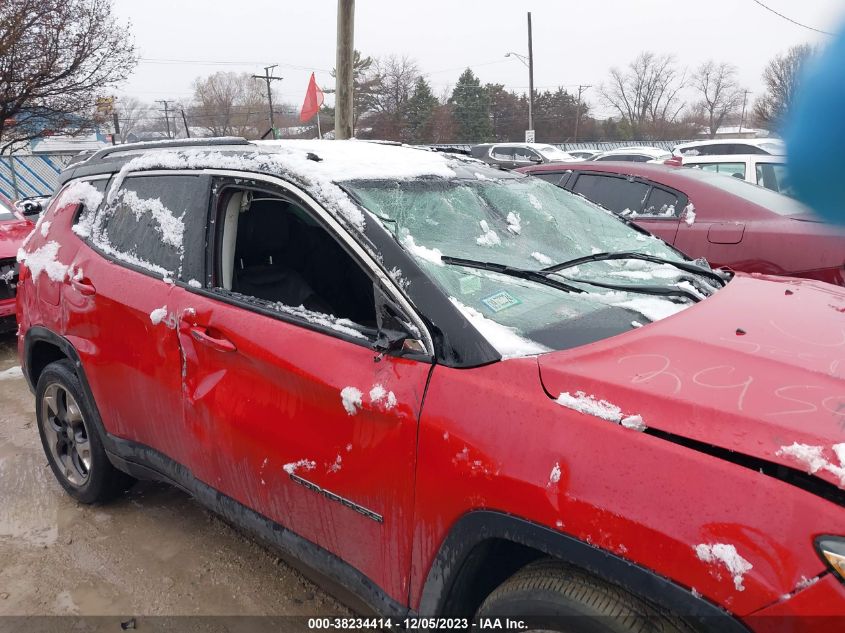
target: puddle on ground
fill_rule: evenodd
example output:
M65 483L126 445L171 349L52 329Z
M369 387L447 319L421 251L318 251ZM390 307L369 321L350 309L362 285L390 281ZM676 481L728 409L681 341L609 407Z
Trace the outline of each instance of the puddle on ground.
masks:
M0 449L0 497L0 539L8 538L33 546L43 546L55 543L59 533L58 509L61 492L52 472L46 464L46 458L22 451L21 454L6 454L9 444L4 444Z

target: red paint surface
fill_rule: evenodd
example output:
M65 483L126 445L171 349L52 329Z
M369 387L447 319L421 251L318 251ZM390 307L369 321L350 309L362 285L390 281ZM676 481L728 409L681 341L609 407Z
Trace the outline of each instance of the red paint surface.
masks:
M83 273L78 284L52 282L43 274L34 282L24 268L19 297L20 345L28 328L37 323L63 335L77 348L108 432L151 446L187 466L196 477L343 558L400 602L415 608L435 554L455 521L474 509L498 510L555 529L641 565L699 593L741 617L768 607L789 614L842 613L845 593L829 578L778 604L803 580L826 572L812 545L816 535L845 532L844 508L757 472L556 404L558 393L583 390L638 415L652 428L796 467L791 458L775 455L778 448L796 441L828 446L844 437L845 291L827 284L740 275L714 296L668 319L581 348L461 370L387 357L376 363L371 349L238 308L105 261L69 231L73 207L50 208L51 238L62 244L58 260ZM725 567L699 561L693 548L698 544L731 543L752 565L739 592ZM298 469L297 474L384 517L381 524L292 481L283 466L301 460L314 461L314 469ZM340 391L349 385L364 393L361 410L350 416L342 406ZM368 393L377 383L396 395L395 409L371 402ZM46 285L62 289L58 306L40 298ZM149 313L166 305L168 321L154 326ZM562 474L556 483L549 478L556 464ZM31 249L46 241L35 234ZM828 472L817 476L836 482Z

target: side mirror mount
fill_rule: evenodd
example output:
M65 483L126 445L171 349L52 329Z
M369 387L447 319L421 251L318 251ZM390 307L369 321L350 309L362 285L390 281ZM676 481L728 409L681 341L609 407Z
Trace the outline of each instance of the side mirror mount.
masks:
M423 351L422 346L416 338L420 335L412 332L412 326L403 319L401 309L388 297L376 283L374 289L378 335L372 347L378 354L374 359L377 363L384 355L394 353L405 349L417 351Z

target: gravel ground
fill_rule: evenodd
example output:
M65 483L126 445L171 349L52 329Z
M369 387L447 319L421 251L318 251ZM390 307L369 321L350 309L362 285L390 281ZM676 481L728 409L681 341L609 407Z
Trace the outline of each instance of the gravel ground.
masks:
M42 450L35 421L34 400L22 378L0 379L0 596L0 616L45 616L52 615L113 616L98 621L107 630L122 630L115 624L135 616L139 631L148 616L350 615L349 611L263 547L215 517L183 493L166 485L138 482L125 499L101 506L80 505L66 495L54 478ZM67 619L0 618L0 630L41 630L58 623L66 631ZM223 619L182 620L178 630L239 630L236 620L222 628ZM13 336L0 337L0 371L18 364Z

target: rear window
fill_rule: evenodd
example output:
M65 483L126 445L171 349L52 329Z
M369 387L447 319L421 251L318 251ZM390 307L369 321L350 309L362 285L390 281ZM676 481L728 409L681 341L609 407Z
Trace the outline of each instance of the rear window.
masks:
M730 194L738 196L751 203L765 208L774 213L784 216L803 214L808 212L807 208L792 198L737 178L729 177L697 169L691 169L684 172L685 176L704 181Z

